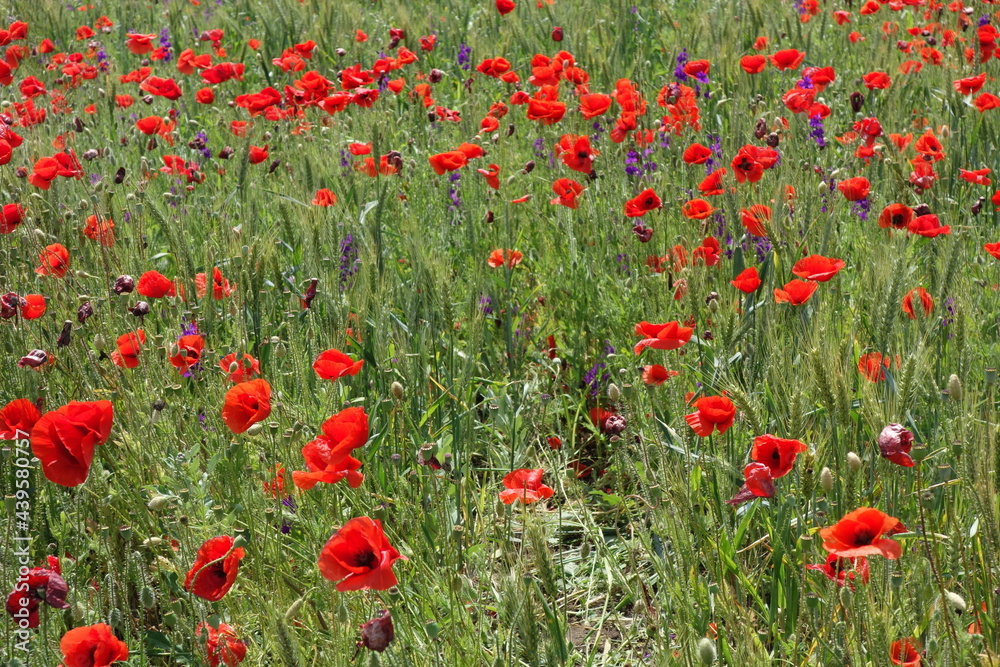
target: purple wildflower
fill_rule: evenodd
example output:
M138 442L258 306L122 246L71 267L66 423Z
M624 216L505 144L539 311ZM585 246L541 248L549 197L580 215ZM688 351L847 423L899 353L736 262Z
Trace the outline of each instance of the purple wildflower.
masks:
M457 59L457 63L462 69L467 71L471 69L471 48L464 43L461 42Z

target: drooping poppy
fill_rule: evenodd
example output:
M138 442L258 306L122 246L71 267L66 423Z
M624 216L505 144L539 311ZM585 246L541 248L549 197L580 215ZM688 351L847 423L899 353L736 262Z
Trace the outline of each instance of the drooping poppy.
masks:
M238 575L240 560L246 555L243 547L235 547L235 539L230 536L219 536L207 540L199 549L195 560L187 574L184 583L184 589L196 596L212 602L220 600L227 594L234 584Z
M93 625L77 627L65 633L60 640L60 650L63 656L63 662L66 667L108 667L115 662L126 661L130 655L127 644L116 637L111 627L103 623Z
M361 590L386 590L397 585L398 581L392 569L395 560L407 560L388 542L379 520L366 517L357 517L349 521L334 534L322 549L318 561L319 570L323 577L331 581L337 581L336 590L341 592Z
M44 414L33 426L30 440L33 454L41 461L43 473L49 481L62 486L73 487L83 483L87 479L96 447L105 443L110 435L114 414L112 402L105 400L91 402L71 402L55 410Z
M259 378L237 384L227 391L221 413L223 419L231 431L235 434L243 433L253 425L267 418L271 411L271 387L266 380Z
M542 483L542 478L545 470L541 469L518 469L507 474L503 480L505 490L500 492L499 496L502 502L509 505L519 500L526 505L551 497L554 493L553 489Z
M735 405L727 396L705 396L694 402L696 412L686 415L685 419L694 432L701 437L707 437L717 430L720 435L724 434L733 424L737 410Z
M681 326L677 320L661 324L653 324L646 321L635 324L635 334L643 338L634 346L634 353L638 355L646 348L662 350L672 350L680 348L689 341L693 333L693 328Z
M837 524L820 530L820 536L823 540L823 548L839 557L852 557L881 555L889 559L897 559L903 554L899 543L886 537L906 530L899 519L887 515L877 509L861 507L845 515Z

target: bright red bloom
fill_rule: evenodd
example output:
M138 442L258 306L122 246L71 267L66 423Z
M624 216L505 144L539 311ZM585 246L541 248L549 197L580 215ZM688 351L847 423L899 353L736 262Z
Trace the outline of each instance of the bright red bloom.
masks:
M65 667L107 667L116 662L128 660L129 651L126 643L117 638L109 625L100 623L94 625L78 627L66 632L60 640L60 649Z
M764 171L773 167L777 162L779 156L778 152L770 148L762 148L748 144L741 147L730 164L738 183L750 182L755 183L762 179Z
M805 444L797 440L780 438L769 434L755 437L751 453L751 459L756 462L767 466L773 479L777 479L789 473L793 467L798 454L806 452L808 448Z
M796 280L787 282L782 289L775 288L774 293L775 303L790 303L791 305L798 306L805 304L811 297L818 287L818 282L810 281Z
M141 350L141 346L146 343L146 336L143 329L139 329L134 332L127 333L119 337L116 342L116 350L111 353L110 357L113 363L119 367L131 369L138 367Z
M544 469L518 469L507 474L503 480L503 484L506 488L498 494L502 502L509 505L519 500L525 504L530 504L551 497L554 493L553 489L542 483Z
M989 177L988 177L992 169L986 168L976 170L970 170L960 169L960 177L967 182L978 185L989 186L993 183Z
M916 312L914 308L914 299L917 299L921 307L924 316L927 317L933 312L934 306L934 300L924 287L917 287L907 292L902 301L902 309L907 315L909 319L916 319Z
M702 260L707 267L715 266L721 259L722 250L718 240L711 236L705 238L700 246L696 247L692 253L693 262L697 265Z
M612 99L609 95L593 93L579 96L581 116L585 119L591 119L604 114L611 107Z
M353 450L362 446L367 442L369 435L369 426L368 417L362 407L351 407L341 411L324 422L321 435L303 447L302 454L309 472L296 471L292 472L293 482L298 489L308 490L320 482L332 484L346 478L351 488L357 488L363 482L363 474L359 472L362 463L350 455Z
M950 226L946 225L942 226L937 215L933 214L928 214L917 217L907 225L907 230L911 233L930 238L936 237L939 235L946 235L950 234Z
M870 89L887 89L891 84L891 78L884 72L875 71L862 76L865 86Z
M207 540L198 551L196 559L186 576L184 583L184 589L196 596L211 601L222 600L234 584L238 574L240 560L246 555L243 547L234 547L235 541L232 536L219 536Z
M695 220L703 220L709 217L716 209L706 200L698 198L687 202L681 207L681 212L684 217Z
M105 444L110 434L115 413L111 401L103 400L92 402L72 402L44 415L34 424L31 434L31 446L33 454L40 460L45 477L51 482L68 487L78 486L86 481L93 458L95 446Z
M899 519L887 515L877 509L862 507L846 515L836 524L820 531L824 549L840 557L854 557L876 555L881 555L889 559L898 559L902 554L901 546L895 541L882 536L906 531Z
M995 243L988 243L984 244L984 249L991 255L996 259L1000 259L1000 242Z
M762 283L757 270L754 266L745 269L731 281L732 285L742 292L750 294L756 291Z
M786 49L777 52L769 57L772 64L779 70L786 70L798 68L805 58L806 53L793 49Z
M983 113L988 110L1000 108L1000 97L997 96L991 93L982 93L975 98L974 105L979 112Z
M199 362L205 344L203 336L195 334L182 336L177 342L178 350L177 354L169 357L169 362L182 373L190 373L191 367Z
M158 36L155 34L142 34L128 33L127 36L126 46L131 53L138 55L142 55L148 53L154 49L151 40Z
M511 0L495 0L495 5L497 10L501 15L505 15L513 11L516 7L516 3Z
M578 205L577 199L584 189L582 185L570 179L564 178L560 178L553 182L552 189L557 196L550 201L551 204L556 204L565 206L572 209L576 209Z
M260 365L259 361L249 354L244 353L241 361L237 361L235 353L231 353L219 360L219 366L224 372L228 374L228 378L231 382L240 383L252 379L260 374ZM236 370L231 370L233 363L237 364Z
M644 366L642 372L642 379L645 384L653 386L661 385L672 377L679 375L678 371L669 370L658 364Z
M985 83L986 79L986 72L977 75L963 78L953 81L953 86L956 91L963 95L971 95L977 93Z
M21 317L25 320L31 320L39 318L46 312L47 308L46 300L43 295L29 294L24 296L19 306Z
M326 207L334 205L337 203L337 195L327 188L320 188L316 193L311 203L316 206Z
M392 570L393 563L398 559L406 560L387 540L379 520L373 520L367 517L357 517L349 521L332 536L321 552L318 562L319 570L323 577L331 581L338 581L336 588L339 592L362 590L386 590L397 585L398 581Z
M868 561L866 557L850 558L842 558L832 553L827 556L825 564L807 564L805 569L822 571L826 577L841 587L846 585L854 591L854 583L860 577L861 583L868 583L870 578L870 570ZM855 568L851 572L845 569L849 564Z
M477 169L477 172L483 176L491 189L498 190L500 186L499 176L500 172L500 167L495 164L490 164L487 169Z
M698 143L693 143L686 148L682 155L683 161L688 164L703 164L713 155L712 150Z
M491 253L488 259L488 265L493 268L499 268L505 266L509 269L512 269L520 263L523 257L522 253L516 250L495 249Z
M885 377L885 369L891 368L892 360L888 355L883 356L880 352L870 352L860 356L857 366L860 373L870 381L875 382L884 381Z
M64 277L68 271L70 264L70 258L68 250L62 244L56 243L45 247L40 256L40 266L34 270L36 274L44 276L52 276L60 278Z
M858 201L867 198L870 191L870 184L868 179L864 177L854 177L842 181L837 184L838 189L848 201Z
M27 399L21 398L12 401L0 409L0 440L14 440L29 437L34 426L42 416L36 405Z
M751 235L761 237L767 237L767 231L764 225L771 221L772 211L770 207L760 204L756 204L747 209L741 209L741 222L746 229Z
M904 204L898 203L894 203L885 207L879 216L878 223L881 228L887 228L892 227L898 229L903 229L908 227L914 216L913 210Z
M115 224L111 219L99 218L95 213L86 219L84 228L82 230L85 236L100 243L103 247L113 247L115 242L114 228Z
M254 424L264 420L271 414L271 387L265 379L256 379L245 382L239 383L227 391L221 413L222 418L231 431L235 434L243 433Z
M825 282L831 279L842 269L847 265L843 260L832 258L828 258L821 255L811 255L797 261L792 268L792 273L797 276L806 280L821 282Z
M588 174L592 173L592 164L594 157L598 156L599 152L591 147L589 135L574 135L568 134L562 136L554 149L555 155L570 169L581 173Z
M768 61L766 57L758 54L748 55L742 57L739 62L741 68L748 74L757 74L763 71Z
M717 430L720 435L725 433L733 424L737 409L730 399L724 396L708 396L698 399L694 404L696 412L685 416L685 419L694 432L701 437L707 437Z
M219 623L217 629L205 622L201 622L196 628L196 636L199 640L205 634L205 649L209 667L217 667L221 664L231 667L235 667L244 660L247 649L246 643L240 640L231 626L225 623Z
M19 204L13 203L3 205L0 215L0 234L9 234L16 230L23 220L24 210Z
M647 212L660 208L662 204L661 200L652 189L646 189L633 198L627 201L625 207L625 215L629 217L643 217Z
M321 353L313 363L312 368L321 379L336 380L346 375L353 376L358 373L364 364L363 360L354 361L350 356L336 349L330 349Z
M689 341L693 333L693 328L681 326L677 320L661 324L653 324L643 321L635 325L635 334L643 338L634 347L634 353L638 355L646 348L665 350L672 350L680 348Z
M137 285L136 290L139 294L148 298L162 298L166 296L176 296L176 287L174 283L157 271L148 271L141 275Z
M698 186L698 190L705 196L711 196L720 195L724 193L722 186L722 179L727 172L727 168L720 168L715 170L704 178Z
M267 160L269 157L268 144L263 147L253 146L253 145L249 147L248 160L251 164L258 164Z
M890 653L890 659L893 665L900 665L903 667L920 667L922 659L916 641L912 638L908 638L894 641L891 646Z
M463 167L468 163L468 157L461 151L455 150L429 156L428 161L437 175L442 175L448 171L454 171Z
M149 76L140 85L141 90L151 95L164 97L169 100L173 101L179 99L182 95L182 90L173 79L156 77Z

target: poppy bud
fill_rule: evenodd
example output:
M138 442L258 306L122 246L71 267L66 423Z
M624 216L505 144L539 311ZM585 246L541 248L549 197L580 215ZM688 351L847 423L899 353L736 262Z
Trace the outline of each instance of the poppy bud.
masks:
M72 322L68 320L64 322L63 328L57 340L57 348L67 347L71 341L71 336Z
M859 470L862 466L862 462L860 458L856 453L852 451L847 454L847 462L850 470L855 472Z
M780 143L780 138L778 134L774 132L772 132L766 136L765 142L769 147L773 148L777 148Z
M341 57L345 56L347 53L346 49L341 48L337 48L335 51L336 54Z
M698 641L698 652L699 658L704 665L711 665L717 660L717 653L715 644L712 640L706 637L704 637Z
M557 26L552 29L551 37L553 41L560 42L563 40L563 29Z
M287 353L287 349L284 343L279 343L275 346L274 355L277 358L283 358Z
M535 168L535 164L534 160L529 160L525 165L523 169L523 174L529 174Z
M31 351L17 362L18 367L23 368L27 367L36 368L44 364L48 359L47 353L44 350L36 349Z
M962 397L962 384L959 378L956 374L952 374L949 379L947 387L948 394L954 401L961 401Z
M955 612L961 613L967 610L967 602L957 593L950 591L945 591L945 598Z
M719 306L717 299L713 299L708 302L708 308L713 314L718 312Z
M486 217L486 223L490 223L494 222L495 216L493 211L488 209Z
M77 311L77 319L79 323L83 323L95 313L92 305L88 300L80 305Z
M18 166L15 171L15 175L19 178L28 178L29 172L27 168L23 166Z
M613 402L617 402L620 398L621 395L620 390L615 383L610 383L607 390L609 399Z
M432 112L434 111L428 112L427 117L428 117L428 121L433 124L436 120L436 116L434 112Z
M280 160L275 160L270 166L268 170L269 174L273 173L280 165Z
M979 197L976 203L972 205L971 210L972 215L979 215L983 207L984 203L987 199L984 197Z
M147 508L153 511L158 511L166 507L174 498L174 496L162 494L154 495L147 504Z
M143 301L139 301L133 306L128 309L130 313L137 317L143 317L149 314L150 310L150 307L148 303Z
M824 492L828 494L832 490L834 482L834 477L832 472L828 467L824 467L820 473L820 485Z
M427 77L428 81L433 84L439 83L442 79L444 75L443 71L435 68L430 71Z
M91 161L97 158L100 154L98 150L94 149L89 149L82 154L83 159L88 160L86 161Z
M97 351L103 351L106 345L106 342L102 334L98 334L94 336L92 344L93 348Z
M122 275L115 279L111 290L118 295L130 293L134 290L135 284L134 279L128 275Z
M124 167L120 167L117 171L114 180L115 184L119 184L123 183L126 175L126 171Z
M227 146L220 150L218 155L219 159L228 160L235 152L233 148L229 146Z
M767 135L767 127L766 122L763 118L759 118L756 123L754 133L755 138L760 139Z
M857 91L852 92L849 98L852 111L855 113L859 113L863 107L865 99L863 94Z
M403 400L404 396L404 388L402 384L398 381L394 381L390 387L390 391L393 397L398 401Z

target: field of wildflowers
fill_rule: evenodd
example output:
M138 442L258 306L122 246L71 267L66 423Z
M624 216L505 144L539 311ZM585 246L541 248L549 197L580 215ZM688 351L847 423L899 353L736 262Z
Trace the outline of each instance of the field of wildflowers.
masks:
M630 666L639 665L1000 665L1000 436L996 370L1000 348L1000 192L991 180L1000 144L1000 10L980 0L627 0L173 0L89 3L7 2L0 37L0 471L5 510L0 539L6 614L0 626L0 664L8 667L142 665Z

